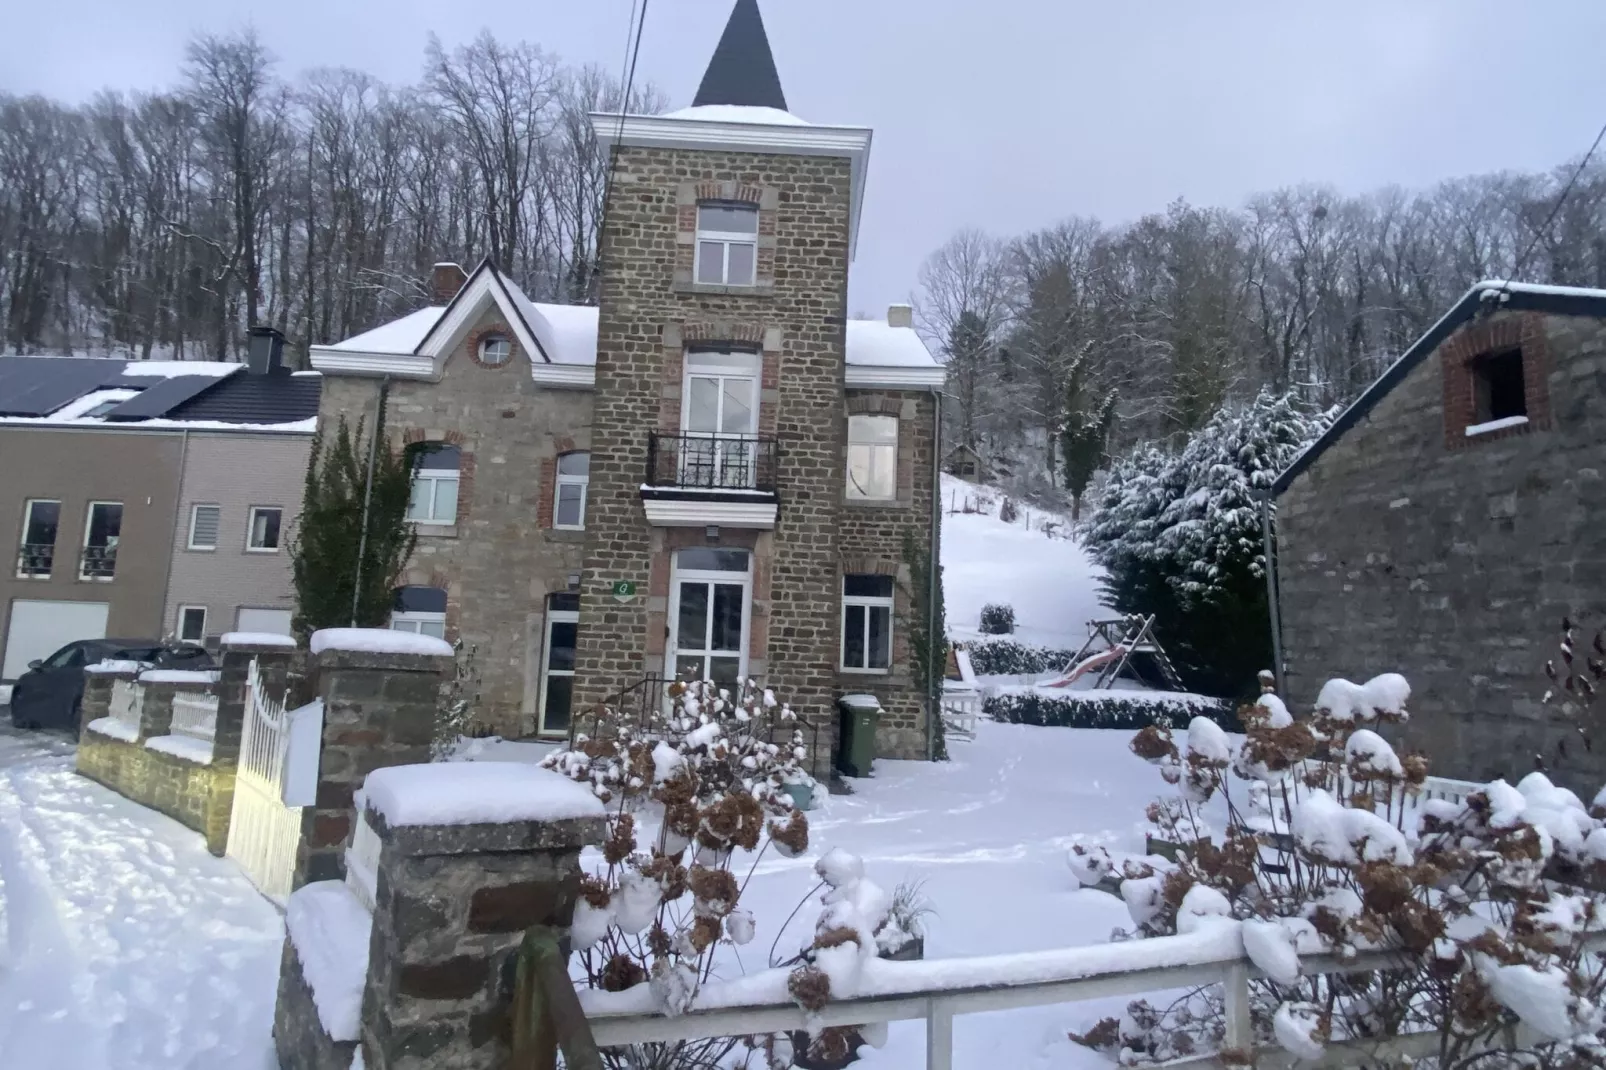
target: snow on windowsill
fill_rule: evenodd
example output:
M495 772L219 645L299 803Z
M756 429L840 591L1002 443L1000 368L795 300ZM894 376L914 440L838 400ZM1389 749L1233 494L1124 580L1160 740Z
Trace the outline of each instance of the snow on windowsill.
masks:
M451 657L454 653L452 646L443 639L414 633L383 629L336 628L316 631L310 639L310 652L316 655L328 650L390 654Z
M369 773L363 789L368 806L382 815L389 826L458 825L528 821L553 821L604 816L605 806L591 791L555 772L519 763L436 763L389 767Z
M143 672L138 679L142 683L195 684L208 685L218 683L221 674L216 670L202 671L156 669Z
M1524 414L1485 422L1480 424L1470 425L1465 428L1465 437L1472 437L1501 430L1528 425L1529 420Z
M205 741L186 736L166 735L147 739L144 745L149 749L200 765L210 765L213 759L213 744L209 741Z
M342 881L325 881L305 885L290 896L286 910L286 927L325 1032L337 1043L359 1040L362 997L368 966L372 918Z
M130 743L138 742L139 735L139 728L110 717L104 717L90 722L85 726L87 731L110 738Z
M297 645L295 637L274 633L240 632L230 632L222 635L220 642L223 646L238 645L267 646L293 648Z

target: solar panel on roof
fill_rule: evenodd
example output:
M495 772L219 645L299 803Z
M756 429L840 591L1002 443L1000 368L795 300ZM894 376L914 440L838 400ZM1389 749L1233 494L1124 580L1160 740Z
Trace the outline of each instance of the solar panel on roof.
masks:
M124 361L95 358L0 357L0 416L42 417L119 377L124 366Z
M116 422L164 417L175 407L182 404L220 381L212 376L189 376L185 375L158 380L136 397L126 401L104 414L106 420Z

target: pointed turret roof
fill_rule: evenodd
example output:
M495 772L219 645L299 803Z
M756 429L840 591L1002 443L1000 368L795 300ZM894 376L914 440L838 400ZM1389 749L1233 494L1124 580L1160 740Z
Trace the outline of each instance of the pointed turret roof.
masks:
M717 46L692 106L727 105L774 108L786 112L787 106L759 8L756 0L737 0L727 26Z

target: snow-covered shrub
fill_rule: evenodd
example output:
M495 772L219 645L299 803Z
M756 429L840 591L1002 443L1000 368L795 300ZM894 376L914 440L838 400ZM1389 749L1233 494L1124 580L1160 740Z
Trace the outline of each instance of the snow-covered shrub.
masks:
M982 607L979 624L981 633L992 635L1002 635L1013 634L1015 627L1015 614L1012 606L1008 604L989 603Z
M432 760L437 761L449 760L457 754L464 739L473 728L480 699L480 674L477 666L476 647L466 646L460 638L453 643L455 662L453 676L444 689L437 711L431 748Z
M983 711L995 721L1040 726L1083 728L1138 729L1160 720L1180 725L1195 716L1202 716L1236 729L1231 706L1204 696L1180 694L1157 697L1153 692L1132 692L1131 697L1117 692L1083 692L1065 690L1053 695L1038 691L1010 692L983 694Z
M1091 876L1116 875L1135 925L1128 938L1189 932L1202 911L1237 922L1248 958L1267 976L1251 986L1252 1020L1258 1044L1279 1044L1303 1059L1317 1058L1329 1042L1379 1039L1424 1032L1436 1035L1435 1055L1414 1065L1456 1070L1489 1067L1595 1068L1606 1058L1606 887L1606 806L1589 812L1579 798L1535 772L1514 786L1497 780L1458 803L1420 797L1429 766L1422 754L1399 755L1376 729L1406 719L1409 687L1403 677L1389 673L1360 684L1336 679L1323 686L1309 717L1295 718L1272 692L1240 711L1247 737L1238 744L1208 721L1192 721L1184 741L1159 724L1138 732L1131 747L1178 790L1148 811L1160 834L1179 843L1200 831L1200 808L1219 795L1229 818L1224 834L1196 843L1163 872L1130 864L1118 871L1092 856L1078 860ZM1137 1000L1122 1019L1108 1019L1077 1039L1117 1055L1124 1065L1152 1063L1219 1050L1224 1032L1220 993L1203 988L1162 1010ZM1301 957L1316 954L1356 961L1356 970L1340 975L1305 975ZM1493 1058L1480 1050L1505 1046L1514 1035L1520 1050Z
M747 944L755 934L755 919L741 903L742 886L733 865L740 852L745 873L770 849L792 858L808 848L809 826L782 786L814 783L803 767L809 755L792 710L749 681L734 693L707 681L669 684L666 702L650 713L644 726L615 719L610 738L578 738L575 749L549 754L541 764L588 786L609 806L609 836L601 851L605 868L584 878L570 936L588 985L613 992L648 984L656 1005L666 1014L684 1013L713 969L720 946ZM643 1050L605 1054L609 1066L699 1067L716 1065L746 1041L729 1039L649 1045Z
M1231 696L1271 657L1260 504L1257 497L1296 456L1330 424L1330 415L1307 412L1294 396L1262 392L1246 407L1222 410L1176 454L1151 446L1139 448L1115 466L1097 500L1097 514L1081 529L1085 547L1108 574L1104 584L1110 603L1122 612L1156 616L1155 632L1191 691Z
M1071 661L1077 651L1050 648L1025 644L1013 639L982 639L966 644L966 650L970 657L973 670L977 675L1033 675L1063 670Z

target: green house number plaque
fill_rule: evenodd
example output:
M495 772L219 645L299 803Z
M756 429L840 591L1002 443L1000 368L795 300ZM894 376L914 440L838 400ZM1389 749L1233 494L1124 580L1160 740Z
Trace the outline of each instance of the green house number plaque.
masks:
M622 603L630 602L636 596L637 588L636 582L625 580L615 582L612 586L612 594L615 600Z

